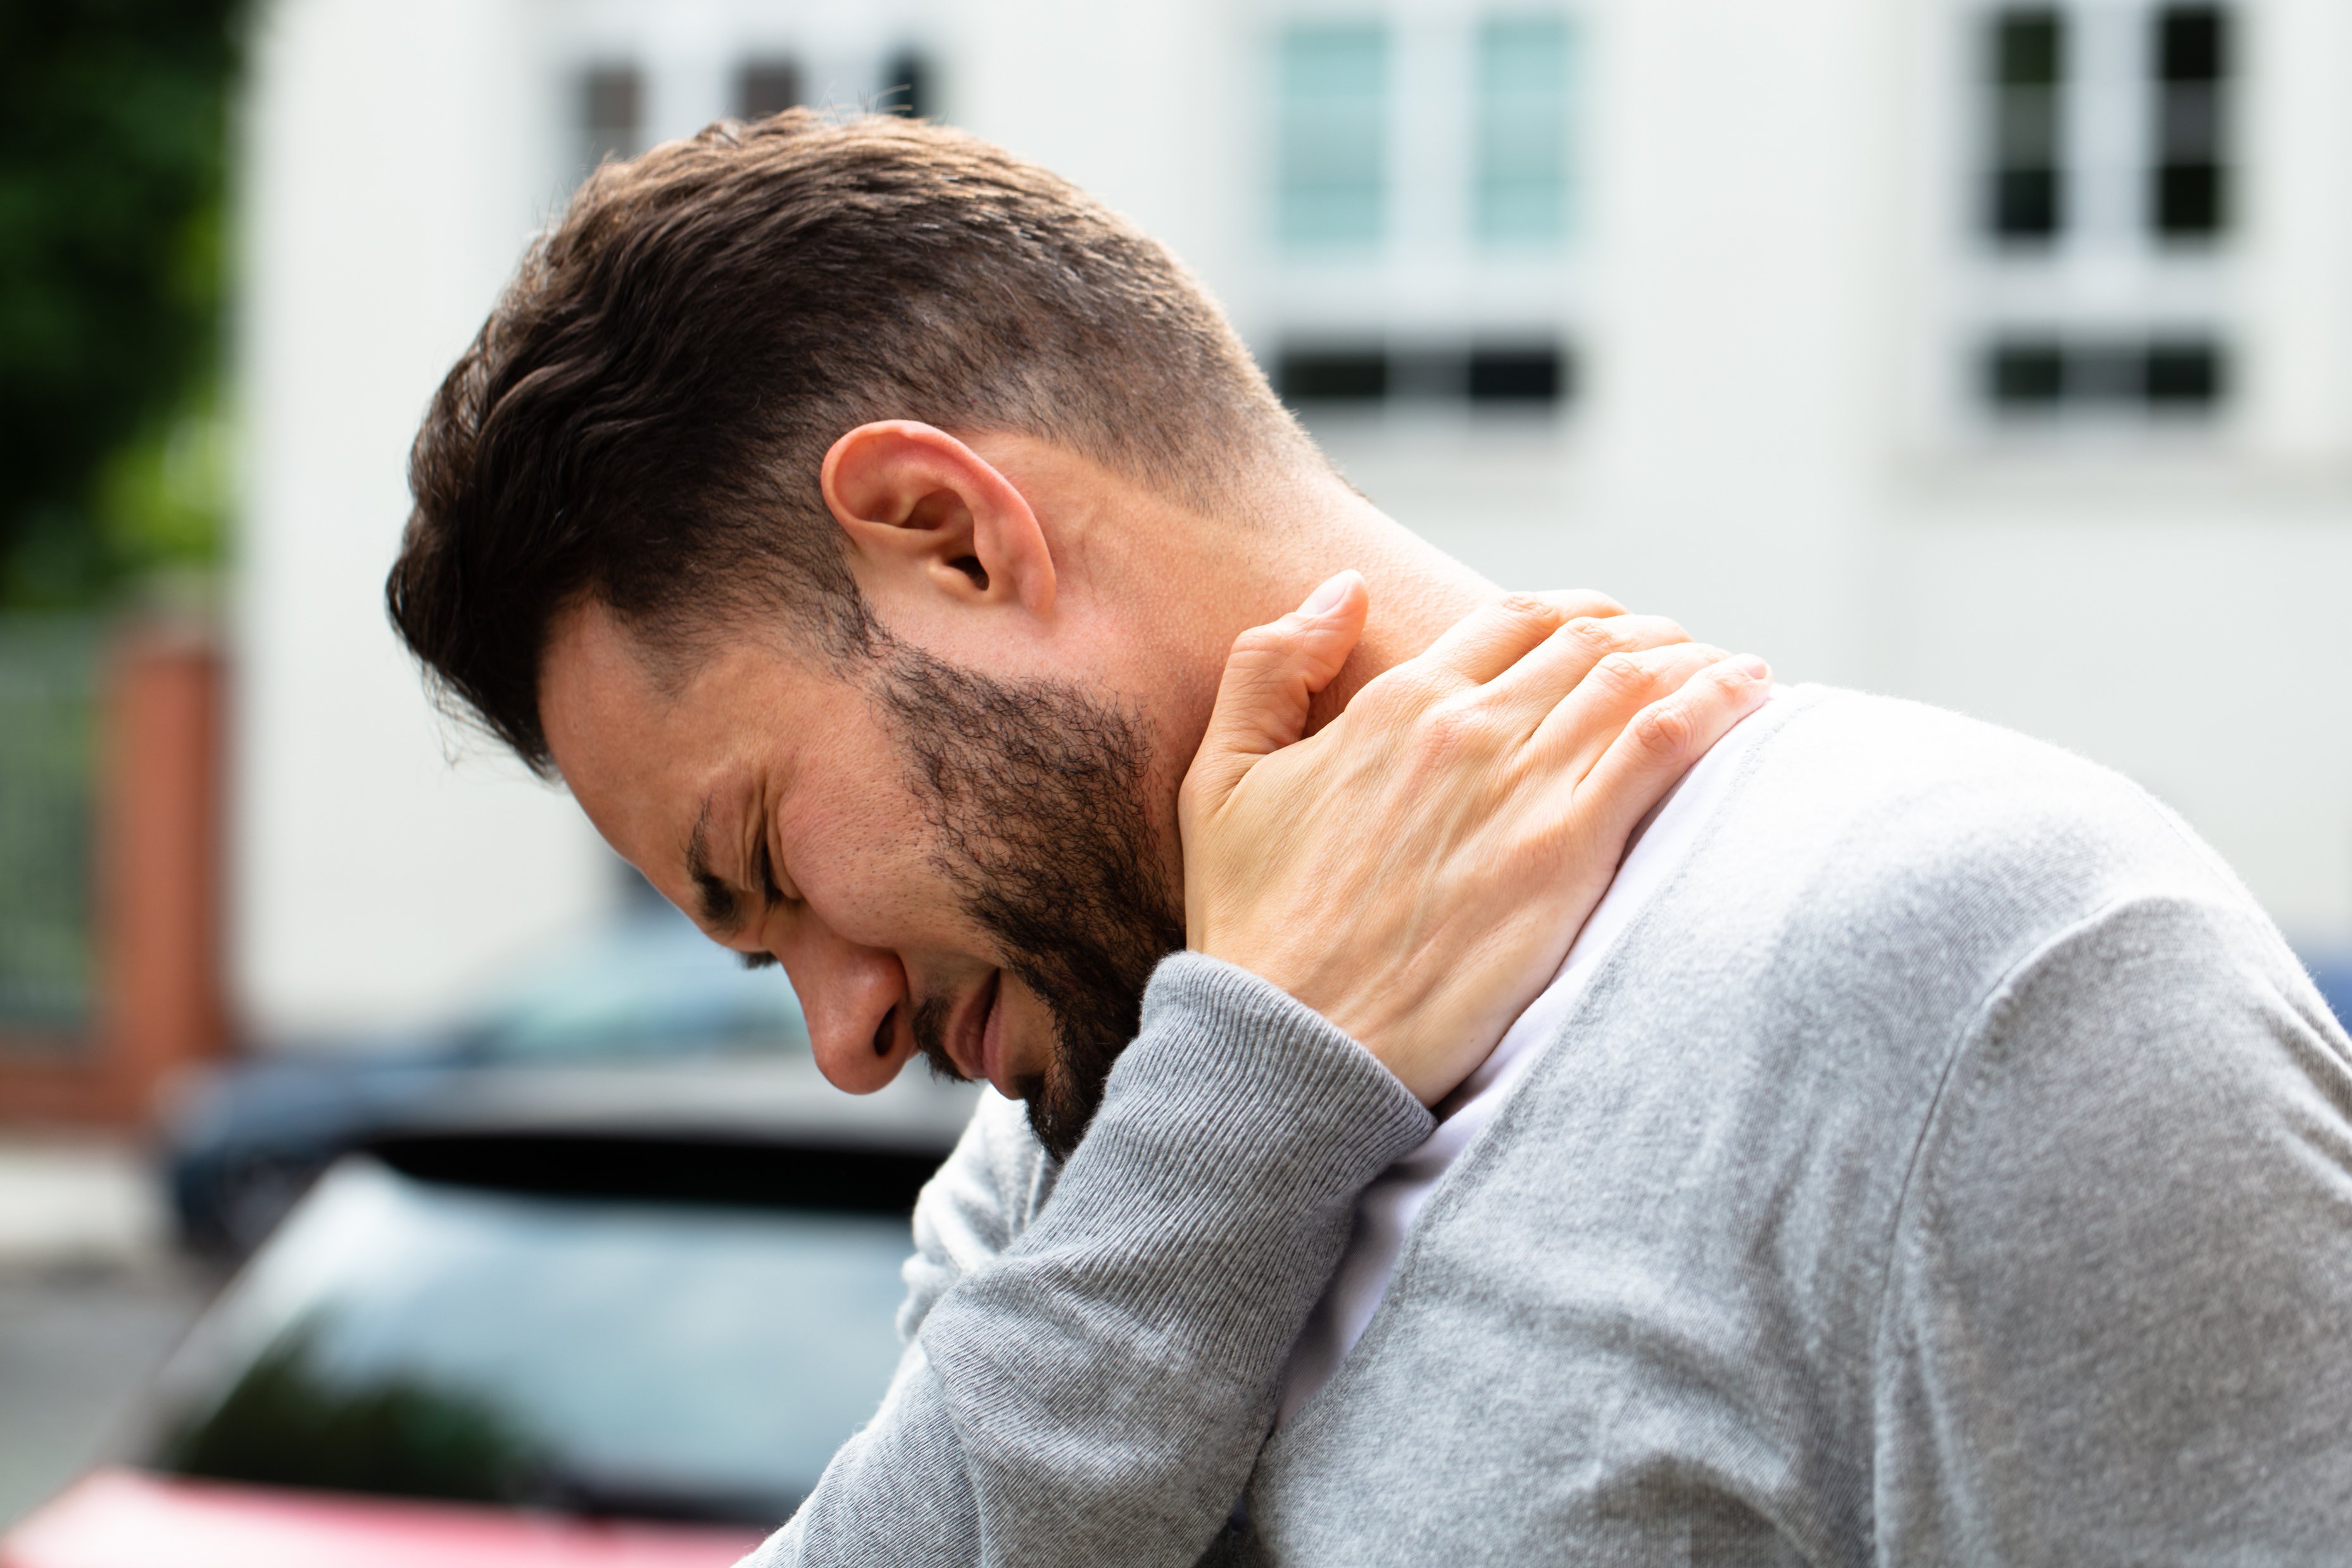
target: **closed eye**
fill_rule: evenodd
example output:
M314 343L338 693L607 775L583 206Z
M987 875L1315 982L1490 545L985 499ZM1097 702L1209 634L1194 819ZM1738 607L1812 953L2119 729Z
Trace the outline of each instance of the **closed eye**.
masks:
M772 953L765 951L752 952L739 952L737 956L743 968L747 970L756 970L776 967L778 961Z

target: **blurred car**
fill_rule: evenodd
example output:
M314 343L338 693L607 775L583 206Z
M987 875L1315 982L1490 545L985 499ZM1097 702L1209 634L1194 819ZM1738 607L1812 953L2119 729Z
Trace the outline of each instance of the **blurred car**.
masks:
M2333 960L2307 959L2306 966L2324 998L2347 1031L2352 1031L2352 957Z
M969 1114L973 1091L915 1080L858 1100L814 1086L761 1105L735 1104L697 1120L614 1118L602 1110L385 1135L338 1162L229 1284L162 1374L128 1462L100 1469L0 1539L0 1568L715 1568L733 1562L792 1513L839 1444L875 1411L898 1355L893 1323L912 1201Z
M197 1251L231 1260L247 1254L338 1155L385 1132L465 1116L509 1117L518 1105L603 1099L625 1105L646 1095L696 1100L690 1082L646 1088L650 1075L705 1082L701 1094L724 1096L742 1082L813 1072L803 1015L789 984L777 970L749 971L665 904L623 918L597 936L522 972L467 1016L440 1030L292 1046L226 1065L188 1084L164 1122L161 1145L174 1218L183 1240Z

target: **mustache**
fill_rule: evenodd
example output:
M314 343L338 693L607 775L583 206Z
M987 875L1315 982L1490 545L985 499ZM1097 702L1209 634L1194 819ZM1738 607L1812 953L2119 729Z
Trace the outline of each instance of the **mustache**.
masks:
M918 1001L908 1018L916 1044L925 1057L935 1079L960 1082L968 1081L946 1048L945 1035L951 1007L948 998L934 994Z
M941 1082L972 1082L957 1064L946 1048L945 1034L952 1006L948 998L934 995L919 1001L908 1016L909 1028L933 1077ZM1032 1074L1017 1078L1014 1085L1023 1099L1033 1101L1044 1089L1043 1076Z

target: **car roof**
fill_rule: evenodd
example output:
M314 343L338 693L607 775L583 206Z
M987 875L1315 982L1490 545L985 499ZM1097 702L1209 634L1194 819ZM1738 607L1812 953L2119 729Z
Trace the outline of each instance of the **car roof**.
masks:
M462 1093L427 1099L402 1114L394 1133L490 1136L527 1134L693 1139L841 1149L874 1148L943 1157L967 1125L983 1092L979 1086L942 1082L912 1069L877 1092L852 1095L832 1086L809 1059L787 1059L630 1062L488 1071L470 1075Z

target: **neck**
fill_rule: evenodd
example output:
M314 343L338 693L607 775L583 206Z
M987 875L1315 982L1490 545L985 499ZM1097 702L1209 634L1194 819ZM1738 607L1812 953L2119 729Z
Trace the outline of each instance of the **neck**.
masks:
M1310 527L1296 531L1297 551L1282 551L1281 571L1266 586L1268 608L1253 619L1265 622L1296 606L1329 576L1351 567L1364 575L1370 593L1370 615L1362 639L1334 681L1310 706L1309 730L1318 728L1343 709L1365 684L1387 670L1421 653L1464 614L1503 592L1498 586L1412 533L1356 493L1335 483Z

